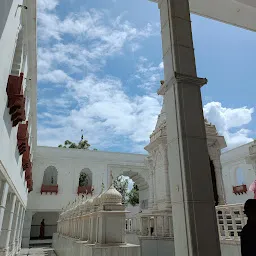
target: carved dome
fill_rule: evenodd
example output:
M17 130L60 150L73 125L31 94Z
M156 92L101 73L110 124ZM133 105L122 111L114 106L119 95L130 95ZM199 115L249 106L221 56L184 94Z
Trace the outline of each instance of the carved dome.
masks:
M117 205L115 204L120 205L122 204L122 195L115 189L113 185L111 185L111 186L103 195L102 193L101 199L101 203L104 204Z

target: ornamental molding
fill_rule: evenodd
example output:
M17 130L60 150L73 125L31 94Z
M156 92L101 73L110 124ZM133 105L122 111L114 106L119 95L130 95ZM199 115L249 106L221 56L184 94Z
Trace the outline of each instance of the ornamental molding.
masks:
M203 85L207 84L208 80L205 78L200 78L192 76L182 74L175 72L174 71L174 76L168 81L164 81L161 86L159 90L157 91L158 95L165 95L165 94L169 89L169 88L175 84L181 83L194 85L202 87Z

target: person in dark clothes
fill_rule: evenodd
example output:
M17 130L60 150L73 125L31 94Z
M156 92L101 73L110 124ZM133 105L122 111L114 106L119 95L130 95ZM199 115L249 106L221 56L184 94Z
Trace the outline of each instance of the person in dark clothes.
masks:
M254 199L251 199L247 200L244 206L244 213L247 215L248 219L247 223L243 228L241 234L241 250L242 256L255 256L256 254L256 235L255 237L256 231L256 200Z
M45 227L44 219L43 219L40 226L40 239L44 239Z

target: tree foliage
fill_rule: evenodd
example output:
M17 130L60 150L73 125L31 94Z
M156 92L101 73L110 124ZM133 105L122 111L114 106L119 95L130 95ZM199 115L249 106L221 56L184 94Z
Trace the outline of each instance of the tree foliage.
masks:
M79 180L79 186L81 187L89 185L88 184L88 178L87 180L88 175L87 174L82 172L80 175Z
M126 179L122 176L118 176L114 181L114 186L118 192L122 195L122 203L126 205L126 207L128 203L134 206L138 204L139 204L139 191L138 187L134 182L132 190L129 193L128 190L128 179Z
M138 187L134 182L132 190L128 193L128 203L132 205L133 206L134 206L138 204L139 204L139 191Z
M87 140L81 139L78 144L75 143L71 141L67 140L64 143L64 145L61 144L57 147L63 148L80 149L89 150L91 145L89 144ZM98 150L94 148L93 150Z
M128 188L128 180L123 178L123 176L119 176L114 180L113 184L115 188L122 196L122 203L126 205L127 205Z

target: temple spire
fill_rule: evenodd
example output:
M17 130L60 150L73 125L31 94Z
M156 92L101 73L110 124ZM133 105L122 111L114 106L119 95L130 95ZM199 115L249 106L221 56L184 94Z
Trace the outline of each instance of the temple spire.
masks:
M113 174L111 170L110 172L110 186L113 186L113 182L114 178L113 180Z

